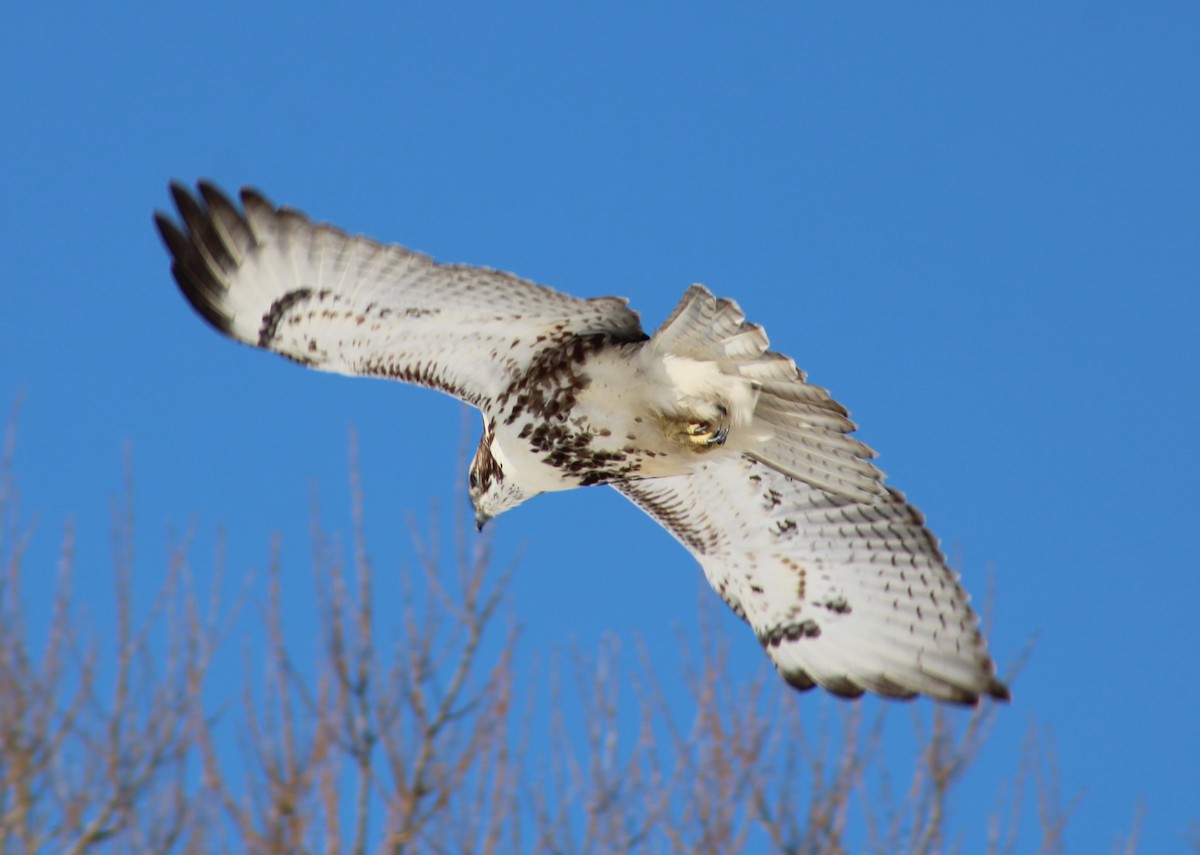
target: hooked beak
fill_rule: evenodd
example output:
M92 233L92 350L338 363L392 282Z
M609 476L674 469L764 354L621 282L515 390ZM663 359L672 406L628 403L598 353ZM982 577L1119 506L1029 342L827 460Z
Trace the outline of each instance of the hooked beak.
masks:
M484 514L476 509L475 514L475 524L478 532L482 532L485 525L491 517Z

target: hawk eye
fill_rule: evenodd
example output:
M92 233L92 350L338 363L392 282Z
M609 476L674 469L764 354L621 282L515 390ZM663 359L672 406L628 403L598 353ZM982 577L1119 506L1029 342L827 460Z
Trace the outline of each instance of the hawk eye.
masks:
M469 474L469 484L472 489L478 488L478 477L476 472L472 470Z

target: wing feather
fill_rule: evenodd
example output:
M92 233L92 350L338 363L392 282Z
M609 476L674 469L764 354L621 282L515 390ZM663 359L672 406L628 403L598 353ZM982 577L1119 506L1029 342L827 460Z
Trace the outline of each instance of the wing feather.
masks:
M921 514L892 489L875 502L863 503L816 488L744 456L709 462L689 475L626 482L614 486L669 530L697 558L714 588L751 626L783 678L801 690L817 685L849 698L869 691L883 696L905 698L921 694L949 702L974 703L983 695L1007 699L1008 689L995 677L995 668L957 575L948 567Z
M299 211L275 206L254 190L241 191L242 211L212 184L200 182L198 198L177 182L170 188L183 228L161 212L154 218L173 261L172 270L181 291L195 310L219 331L243 343L273 351L310 367L344 374L384 377L436 388L481 407L504 392L542 350L575 335L603 333L622 341L644 339L638 318L622 298L579 299L517 277L487 268L438 263L423 254L346 233L327 224L315 224Z

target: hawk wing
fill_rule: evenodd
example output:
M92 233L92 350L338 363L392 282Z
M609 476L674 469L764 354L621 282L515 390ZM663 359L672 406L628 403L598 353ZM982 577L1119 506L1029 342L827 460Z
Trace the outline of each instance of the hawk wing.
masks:
M748 458L742 457L706 464L689 475L625 482L614 486L661 524L699 560L708 580L734 611L748 622L784 679L799 690L822 686L837 695L855 697L866 691L904 699L921 693L942 700L974 704L982 694L1007 698L958 577L946 564L934 536L924 527L922 515L894 490L872 503L863 503L813 487Z
M154 218L173 260L172 272L186 299L217 330L246 344L272 350L307 366L336 373L391 378L442 390L478 407L500 395L543 348L574 336L601 333L632 340L645 339L637 315L619 298L578 299L498 270L440 263L414 251L351 235L326 224L315 224L300 212L276 207L252 189L241 190L242 212L211 183L200 182L198 199L176 182L170 186L184 229L160 212Z

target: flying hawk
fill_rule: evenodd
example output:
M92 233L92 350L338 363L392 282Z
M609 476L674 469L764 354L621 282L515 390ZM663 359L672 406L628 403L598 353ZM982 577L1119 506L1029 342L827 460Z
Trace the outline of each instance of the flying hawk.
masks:
M211 183L200 182L197 197L176 182L170 186L183 228L160 212L154 219L173 260L172 275L191 306L220 333L318 370L404 381L445 391L482 411L483 434L469 471L469 493L479 524L541 493L608 483L646 511L697 558L713 588L750 627L784 679L799 690L820 686L839 696L927 697L972 704L984 695L1007 700L966 595L918 511L884 481L845 410L783 355L769 350L763 327L747 322L737 304L693 284L660 329L648 336L624 298L579 299L492 268L437 263L425 255L343 232L243 189L240 210Z

